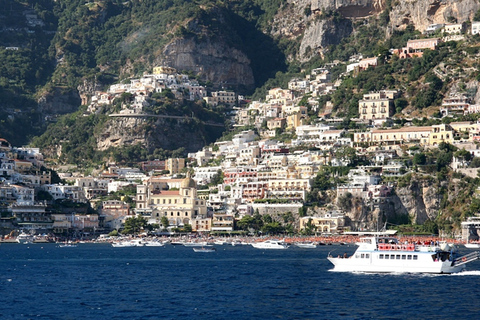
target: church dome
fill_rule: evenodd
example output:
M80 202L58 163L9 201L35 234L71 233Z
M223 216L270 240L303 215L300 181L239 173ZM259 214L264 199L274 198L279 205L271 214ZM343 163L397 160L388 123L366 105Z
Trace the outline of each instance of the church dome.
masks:
M194 180L188 175L185 179L184 178L181 184L181 188L196 188L196 184Z

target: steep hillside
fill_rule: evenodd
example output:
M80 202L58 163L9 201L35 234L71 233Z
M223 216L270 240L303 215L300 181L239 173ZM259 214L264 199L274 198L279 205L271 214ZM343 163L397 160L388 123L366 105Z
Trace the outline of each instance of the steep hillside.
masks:
M404 94L397 108L399 115L432 115L443 96L454 90L463 90L476 98L478 38L469 36L465 41L443 44L438 52L430 53L421 59L401 60L390 59L389 48L402 48L408 39L419 37L428 24L458 21L468 23L473 20L480 7L478 0L444 0L399 1L383 0L306 0L188 1L184 0L130 1L105 0L85 3L79 0L54 1L50 0L34 1L2 0L0 4L9 9L2 22L0 55L4 62L0 68L0 88L3 99L0 103L0 135L15 144L22 144L42 132L60 115L74 112L97 91L105 90L108 85L150 72L154 66L167 65L187 73L211 89L226 88L247 95L262 86L256 97L260 97L271 86L284 86L293 75L303 75L311 69L332 61L340 62L333 75L338 77L351 55L380 56L380 67L345 80L335 94L321 99L321 106L331 99L337 116L348 118L356 116L356 103L363 92L385 88L397 88ZM116 143L100 142L96 145L102 150ZM134 137L117 140L130 144L138 140ZM109 132L122 131L110 123ZM210 136L203 136L197 141L210 141ZM163 141L166 137L159 135L152 140ZM179 102L177 112L183 109Z

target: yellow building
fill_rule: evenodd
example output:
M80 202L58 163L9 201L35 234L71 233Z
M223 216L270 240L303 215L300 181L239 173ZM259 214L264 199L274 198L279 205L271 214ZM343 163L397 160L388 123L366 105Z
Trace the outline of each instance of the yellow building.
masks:
M197 218L193 220L192 225L192 230L196 231L197 232L210 232L212 229L212 218L208 217L206 218Z
M148 202L148 206L152 209L151 214L151 220L156 220L159 224L162 217L167 217L169 221L169 226L183 226L187 224L191 224L194 231L196 226L194 220L198 218L201 219L206 218L207 208L206 201L197 197L196 183L192 178L188 177L183 180L179 189L177 190L156 190L149 195Z
M288 115L286 119L287 119L287 129L296 129L296 127L303 125L304 125L304 121L306 117L307 116L300 113L293 113L295 114Z
M343 229L344 223L344 217L331 217L333 216L319 217L309 216L307 217L301 217L299 221L300 223L300 230L304 230L309 224L313 227L316 232L321 233L336 233Z
M478 132L480 128L480 124L473 122L466 121L462 122L454 122L450 123L450 125L454 132L454 138L456 138L460 139L460 138L468 136L468 140L472 140L473 139L473 135Z
M377 119L384 119L393 116L394 112L393 99L396 95L396 91L381 91L379 92L375 92L364 95L363 99L359 101L359 109L360 119L368 120Z
M176 74L177 72L175 68L163 66L159 66L161 67L154 67L153 70L153 74Z
M382 143L391 145L392 144L415 143L425 145L427 145L429 141L429 137L432 130L432 126L423 126L419 127L404 127L397 129L384 129L386 130L376 129L365 132L358 132L354 133L354 143L361 143L378 144Z
M14 159L14 163L15 169L17 172L24 173L28 172L31 168L32 170L33 165L31 162L24 160Z
M274 119L267 120L267 128L271 130L278 128L282 128L284 127L286 122L285 118L272 118Z
M167 169L170 173L171 174L177 174L181 172L181 171L185 166L185 159L181 158L170 158L166 160L165 165L166 171Z
M216 213L213 215L212 224L212 231L233 231L234 229L234 219L235 221L234 215L230 214L220 213Z
M442 142L449 143L453 143L454 139L454 134L453 130L450 125L445 124L441 124L439 125L433 125L432 128L429 138L428 144L431 146L436 146Z

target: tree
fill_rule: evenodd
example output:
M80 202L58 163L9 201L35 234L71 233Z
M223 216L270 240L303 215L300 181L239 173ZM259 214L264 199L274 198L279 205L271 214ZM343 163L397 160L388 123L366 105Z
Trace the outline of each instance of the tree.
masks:
M145 217L139 216L138 217L134 217L128 218L125 221L124 228L122 233L127 234L136 234L147 227L148 222Z
M278 222L272 222L265 224L262 228L262 232L263 232L267 234L276 234L281 233L285 230L284 229Z
M183 228L183 231L189 233L193 231L191 230L193 230L191 225L189 224L185 224Z
M413 164L416 165L424 165L426 162L426 157L424 153L418 153L414 155L413 160Z
M467 162L471 160L472 160L473 157L471 153L463 148L464 149L459 150L454 153L454 156L459 159Z
M169 224L168 218L164 216L161 219L161 225L166 229L168 228Z
M213 186L217 186L218 184L222 184L224 180L224 175L222 171L222 170L219 169L215 175L214 174L209 185Z
M263 222L262 217L258 212L252 216L247 215L237 222L237 227L242 230L249 231L247 230L252 229L256 231L259 231L263 225Z

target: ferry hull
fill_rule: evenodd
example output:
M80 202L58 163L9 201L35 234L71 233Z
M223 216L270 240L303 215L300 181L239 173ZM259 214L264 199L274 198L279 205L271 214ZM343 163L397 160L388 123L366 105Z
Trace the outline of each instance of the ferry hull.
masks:
M342 272L355 272L378 273L422 273L445 274L455 273L463 271L465 269L465 265L453 266L451 261L433 261L429 262L423 261L411 261L400 263L395 260L391 261L377 261L374 263L369 259L365 259L365 262L359 259L349 258L338 258L328 257L328 260L334 265L334 269L331 271Z

